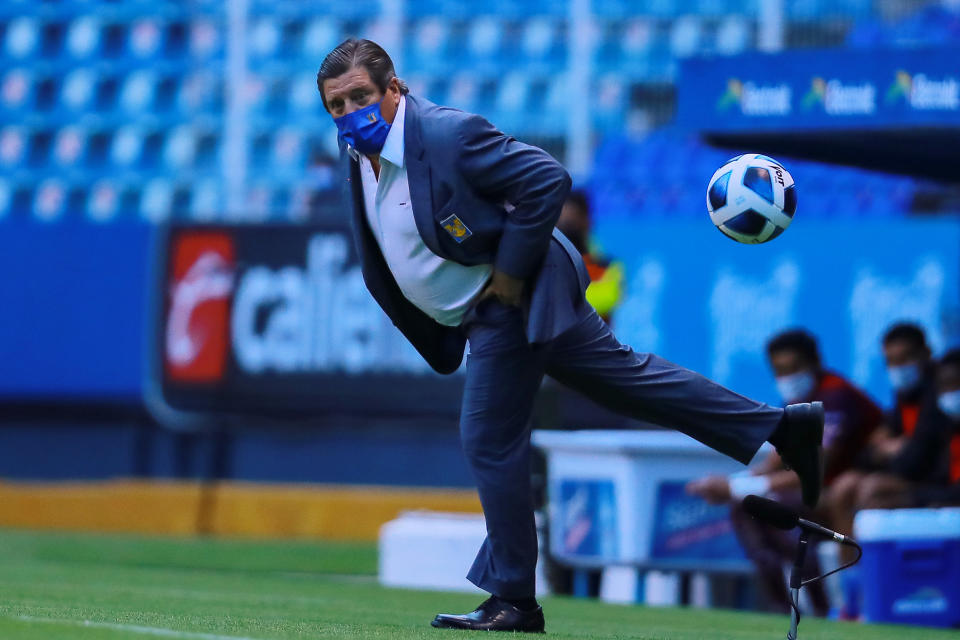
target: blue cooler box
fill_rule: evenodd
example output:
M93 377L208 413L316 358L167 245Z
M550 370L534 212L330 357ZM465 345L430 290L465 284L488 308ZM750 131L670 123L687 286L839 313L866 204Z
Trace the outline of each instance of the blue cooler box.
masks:
M960 626L960 508L934 509L867 510L857 514L855 522L855 536L863 547L861 574L863 590L863 610L866 621L947 627Z

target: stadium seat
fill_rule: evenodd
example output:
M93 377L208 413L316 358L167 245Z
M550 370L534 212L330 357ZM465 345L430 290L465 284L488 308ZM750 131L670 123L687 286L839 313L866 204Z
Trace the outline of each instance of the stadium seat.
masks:
M67 126L57 132L53 147L53 158L57 164L63 167L74 166L82 159L86 149L88 139L88 135L86 131L77 126Z
M0 97L4 110L13 111L30 108L32 102L34 77L28 70L13 68L5 73L0 84Z
M19 17L8 24L4 40L4 48L7 55L15 59L24 59L34 55L38 48L40 39L40 27L36 20L30 17Z
M316 76L314 72L299 74L292 84L290 92L289 103L292 110L299 112L315 112L323 109L321 97L317 87Z
M111 221L118 215L121 197L119 188L112 181L104 179L99 181L92 186L88 197L86 209L87 217L94 222L102 223Z
M163 155L163 161L165 166L176 170L189 168L193 165L196 153L196 138L194 129L188 125L180 125L170 132L166 140Z
M650 50L654 43L654 25L650 20L644 19L636 19L630 21L626 24L622 33L622 47L623 55L629 58L642 57Z
M558 25L552 19L545 17L534 17L526 22L523 29L522 42L522 51L525 56L534 59L547 57L556 49L559 33Z
M86 59L94 57L99 52L101 26L99 20L93 16L86 15L78 18L71 22L67 30L66 43L66 51L73 59Z
M702 34L702 22L700 18L696 16L682 16L676 20L673 24L670 35L670 49L673 56L681 58L688 57L698 51L700 47Z
M206 70L200 70L185 76L179 84L178 88L176 105L178 110L190 113L211 112L219 109L219 103L222 79Z
M305 163L305 146L303 132L293 127L284 127L273 136L271 153L273 168L277 170L302 170Z
M748 48L751 35L749 25L746 20L738 16L729 16L721 21L715 36L715 47L717 52L724 55L732 55L741 53Z
M138 58L149 58L157 55L162 46L163 26L153 19L142 19L137 21L130 26L128 51L134 56Z
M228 29L226 4L215 0L173 1L60 0L54 3L9 0L0 7L0 166L6 172L6 207L33 214L42 195L47 219L55 219L57 186L41 179L68 166L91 185L88 195L75 176L63 176L64 209L82 199L81 214L104 221L117 220L127 202L144 218L161 220L170 215L195 215L196 202L222 202L222 195L207 197L198 181L218 179L226 104L225 52ZM387 44L413 94L481 114L519 138L539 142L544 135L562 137L567 127L569 84L566 78L570 0L487 0L426 0L403 3L404 21L385 19L380 0L314 4L250 0L248 8L248 149L262 181L262 205L282 216L303 210L293 176L303 172L314 148L335 157L338 152L335 130L321 105L315 74L321 58L349 34L364 34ZM672 81L678 57L702 54L734 55L752 49L759 0L650 0L641 6L629 0L590 0L594 19L591 117L598 134L648 128L643 122L657 105L646 104L645 85ZM674 133L650 137L617 160L625 165L614 174L647 181L649 165L676 164L661 194L655 194L646 184L620 185L599 150L594 170L605 199L629 207L632 215L659 215L666 206L700 194L702 183L727 154L671 139ZM814 215L890 215L909 207L916 181L856 173L866 186L859 190L833 173L822 178L838 190ZM829 15L833 29L876 14L869 0L798 0L785 4L788 20L814 30ZM883 43L913 42L919 34L951 41L958 32L947 8L937 5L883 28ZM149 176L133 182L111 171L145 171ZM122 209L108 215L108 200Z
M429 17L420 21L415 25L413 43L410 49L412 65L426 72L432 71L443 64L449 37L449 25L445 20L435 17Z
M76 112L87 111L91 108L96 92L97 77L90 69L80 68L69 73L64 79L61 88L60 103Z
M277 21L270 17L260 16L253 23L250 27L248 36L249 50L252 58L260 58L265 59L273 57L277 52L280 42L281 31Z
M325 16L310 21L304 32L302 42L302 52L305 58L317 60L327 53L342 40L340 26L334 18Z
M251 72L246 77L245 85L243 88L245 96L246 105L253 114L266 109L268 98L268 79L260 74Z
M119 105L128 112L141 112L150 108L153 104L157 79L153 72L145 70L140 70L132 73L124 80L120 94Z
M9 181L0 177L0 220L9 215L13 199L13 190Z
M129 167L134 165L139 161L144 139L144 135L141 129L134 125L127 125L117 130L113 138L110 153L110 160L115 166L122 167Z
M472 111L476 109L477 100L479 91L478 80L474 73L467 72L456 75L449 84L446 102L451 106L468 111Z
M154 178L143 187L140 205L140 215L147 221L153 223L162 223L170 217L173 192L169 181L162 178Z
M529 79L525 74L518 72L512 72L500 79L496 103L496 109L503 112L508 112L521 110L524 107L528 97L529 89Z
M43 222L52 222L64 215L66 208L68 195L66 186L59 180L55 178L47 178L38 185L34 195L33 208L33 214L36 219Z
M196 59L211 58L222 52L223 40L221 33L223 29L212 20L207 18L202 18L192 22L190 26L189 45L189 51L192 57Z
M27 138L24 130L21 126L9 125L0 130L0 164L6 167L17 167L23 162L26 156L27 146Z
M189 206L189 214L191 219L200 222L214 222L220 215L224 205L218 180L206 179L195 184Z

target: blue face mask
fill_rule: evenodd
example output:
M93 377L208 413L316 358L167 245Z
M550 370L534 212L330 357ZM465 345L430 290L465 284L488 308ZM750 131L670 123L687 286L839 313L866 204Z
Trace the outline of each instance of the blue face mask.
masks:
M951 419L955 421L960 421L960 389L954 391L946 392L939 394L937 404L941 411Z
M380 108L382 102L377 102L335 119L339 139L354 148L357 152L367 155L379 154L388 135L391 125L384 120Z
M922 373L921 365L918 363L911 363L903 365L888 367L887 371L890 384L894 391L900 393L910 391L916 388L921 381Z
M816 385L816 379L812 371L802 371L789 375L776 377L775 381L777 389L785 403L793 403L805 400L810 397L814 390Z

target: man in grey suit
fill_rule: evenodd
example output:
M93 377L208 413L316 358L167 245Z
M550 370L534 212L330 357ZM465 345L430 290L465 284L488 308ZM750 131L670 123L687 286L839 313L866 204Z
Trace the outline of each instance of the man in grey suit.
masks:
M338 128L355 241L366 286L388 316L436 371L447 374L458 369L469 341L460 423L462 445L477 483L489 533L467 577L492 596L469 615L439 614L431 624L436 627L485 630L544 631L544 617L533 595L537 547L530 482L530 412L543 375L547 374L617 412L681 431L746 465L765 440L771 442L800 477L806 503L817 502L821 484L822 406L807 404L778 409L746 398L655 355L636 352L621 343L583 298L588 279L580 254L554 226L572 182L563 167L547 153L502 133L481 117L437 105L409 93L384 49L372 41L351 39L339 44L322 62L317 80L323 102Z

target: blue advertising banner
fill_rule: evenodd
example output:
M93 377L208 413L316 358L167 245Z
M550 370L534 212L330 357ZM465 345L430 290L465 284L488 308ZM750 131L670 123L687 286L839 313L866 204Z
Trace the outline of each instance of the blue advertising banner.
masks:
M678 88L678 122L696 129L711 132L831 129L936 128L960 126L960 68L956 64L960 49L915 49L890 51L820 50L764 55L754 53L744 56L690 59L682 63Z
M709 560L713 561L742 560L746 557L733 531L729 515L729 507L725 505L710 505L699 497L688 495L685 490L685 482L660 482L657 491L656 504L652 521L651 557L658 560Z
M612 480L563 480L559 486L558 512L555 516L554 525L559 529L555 534L560 541L563 554L568 557L613 559L619 556L615 487Z
M22 400L49 398L119 399L136 402L141 397L144 364L146 311L150 282L148 277L152 226L135 223L96 225L81 223L38 224L33 222L9 221L0 225L0 295L3 305L0 330L0 398Z
M895 321L912 320L924 326L936 354L958 343L960 319L959 279L960 222L953 220L808 222L804 219L802 190L797 215L791 227L774 241L761 245L742 245L727 239L710 223L705 210L701 223L670 223L630 220L599 220L595 235L608 255L625 263L628 297L614 315L614 328L620 340L640 351L650 351L698 371L742 393L773 403L779 403L763 347L772 334L789 327L805 327L818 336L825 364L863 386L880 402L887 405L891 396L879 347L883 332Z

